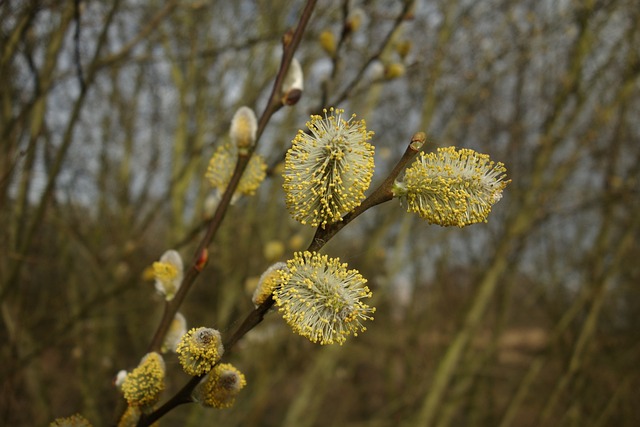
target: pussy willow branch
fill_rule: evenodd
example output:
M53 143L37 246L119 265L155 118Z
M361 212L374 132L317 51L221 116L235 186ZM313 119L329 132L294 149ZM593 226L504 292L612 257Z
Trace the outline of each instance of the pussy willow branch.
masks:
M351 212L345 215L341 221L326 226L326 228L318 227L315 235L307 250L310 251L318 251L339 231L365 211L372 207L390 200L393 198L392 188L395 181L399 174L418 153L426 141L426 135L423 131L414 134L404 154L381 185L371 194L356 208ZM274 300L270 297L247 316L243 322L231 336L225 344L225 351L227 351L248 332L260 323L263 319L264 315L274 303Z
M310 251L317 251L330 239L339 231L365 211L372 207L390 200L393 198L392 188L396 179L400 173L418 153L426 140L426 134L423 132L417 132L412 138L403 155L388 176L376 190L372 193L357 207L352 211L344 216L341 221L330 224L323 228L319 226L308 249Z
M248 163L270 119L282 106L282 101L280 95L283 82L295 52L298 47L316 4L316 0L308 0L302 13L297 27L293 33L287 32L283 39L283 54L279 71L276 77L269 100L259 120L256 135L256 143L247 155L239 156L233 174L227 187L210 222L206 232L195 253L189 269L184 278L180 288L172 300L166 303L163 316L149 346L149 351L159 351L165 336L174 317L200 272L199 260L212 241L225 215L233 194ZM142 416L137 426L148 426L176 406L191 401L190 395L194 387L198 384L200 377L193 377L178 393L157 410L147 416ZM264 314L257 310L253 313L259 313L260 322ZM239 337L229 343L231 347ZM265 312L270 307L264 307Z
M170 399L152 413L147 416L143 416L137 426L146 426L151 424L156 421L177 406L192 402L192 392L206 374L203 374L198 376L194 376ZM236 342L249 331L263 320L265 314L274 303L273 299L270 296L264 303L251 312L249 314L231 337L224 341L225 354L227 355Z
M167 331L174 317L200 272L197 264L203 251L209 246L221 224L236 188L254 150L271 117L283 106L280 97L280 91L289 66L311 16L316 0L309 0L302 13L298 26L293 34L287 33L283 40L283 54L280 68L276 77L268 103L259 120L256 136L256 144L248 155L239 157L234 172L213 216L210 221L206 232L195 253L189 269L186 274L181 285L174 298L165 304L165 310L159 326L149 346L148 351L159 351Z
M330 105L337 105L347 99L354 89L363 79L365 72L372 63L380 58L382 54L392 40L394 34L399 30L400 26L407 18L415 3L415 0L404 0L403 8L396 18L392 27L385 37L383 41L376 52L373 53L361 66L357 73L347 85L343 88L341 93L332 101ZM323 99L327 99L327 95L323 93Z
M419 132L414 134L405 152L383 183L369 196L363 202L358 208L343 217L342 221L330 225L324 229L319 227L313 240L307 250L316 251L323 247L335 234L361 214L370 208L393 198L392 188L395 180L401 172L418 153L426 140L425 132ZM163 405L151 414L141 419L137 426L145 426L154 422L175 407L192 401L191 395L193 390L206 374L192 377L182 389ZM269 297L265 302L249 313L242 323L224 343L225 354L228 355L232 347L247 333L260 323L269 309L274 305L273 297Z

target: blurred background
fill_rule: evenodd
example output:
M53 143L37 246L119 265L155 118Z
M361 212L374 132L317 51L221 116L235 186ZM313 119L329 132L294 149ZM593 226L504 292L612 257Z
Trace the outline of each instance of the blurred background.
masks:
M486 223L459 229L429 225L394 200L369 211L338 234L322 251L358 269L369 281L377 311L366 332L342 346L320 347L293 333L274 311L225 358L245 373L248 384L232 409L211 411L192 404L179 407L161 420L161 425L282 426L639 426L640 346L640 10L636 0L330 1L320 0L296 55L305 73L304 95L297 105L278 111L269 124L256 150L270 165L269 176L255 197L239 199L231 208L210 250L210 261L181 309L190 327L211 326L228 335L253 308L250 298L257 277L271 264L307 247L314 230L293 221L285 209L280 172L284 153L311 113L333 105L364 118L375 133L376 169L373 186L382 181L417 130L428 133L427 151L449 145L474 149L506 164L511 183ZM6 425L47 425L52 419L80 412L97 426L111 423L120 395L111 383L118 369L133 369L145 352L164 307L144 271L168 249L177 249L187 263L192 259L207 214L205 200L212 191L203 174L217 145L227 142L230 118L242 104L262 113L280 62L282 34L297 24L303 1L137 0L97 1L0 0L0 340L0 423ZM187 381L174 354L168 354L167 397Z

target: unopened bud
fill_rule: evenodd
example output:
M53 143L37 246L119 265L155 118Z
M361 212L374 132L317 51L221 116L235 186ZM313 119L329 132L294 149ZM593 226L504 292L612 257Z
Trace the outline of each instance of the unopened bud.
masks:
M418 132L413 135L413 136L411 140L410 146L412 150L417 151L419 151L422 147L426 141L426 133L424 132Z
M357 31L361 26L364 19L364 11L360 8L355 8L350 11L345 24L345 32L348 33Z
M394 63L387 65L385 68L384 77L389 80L401 77L405 74L406 70L404 65L400 63Z
M69 426L76 427L92 427L92 425L86 418L79 414L75 414L71 416L63 418L58 418L49 424L50 427L65 427Z
M395 47L396 52L399 54L402 59L406 58L412 47L412 42L409 40L403 40L405 41L398 42Z
M256 287L252 297L252 301L256 307L260 305L268 299L272 295L273 291L280 283L281 277L280 270L283 270L287 268L286 264L282 262L278 262L269 267L261 276Z
M178 312L174 317L165 336L161 349L162 354L170 351L175 352L180 341L183 336L187 331L187 325L186 318L182 314Z
M116 376L113 381L113 384L119 389L121 389L121 387L128 374L126 370L120 370L116 375Z
M282 104L289 106L294 105L298 102L302 95L304 87L304 79L301 65L297 59L293 58L286 75L282 87Z
M253 110L248 107L242 106L236 112L232 120L230 134L232 140L238 149L238 155L247 155L255 143L257 130L257 119Z
M208 261L208 250L207 248L203 248L194 266L197 271L201 272L207 263Z
M292 41L295 31L292 27L283 35L282 40L282 44L284 48L288 47Z
M322 47L329 55L333 57L336 52L336 43L334 34L330 30L325 30L320 33L319 40Z
M158 292L165 296L166 301L172 300L181 285L183 278L183 262L178 252L174 250L167 250L162 256L159 262L153 262L153 270L155 279L155 287Z
M268 262L274 262L281 258L284 253L285 249L284 245L281 241L277 240L271 240L266 243L263 248L263 254L265 258Z

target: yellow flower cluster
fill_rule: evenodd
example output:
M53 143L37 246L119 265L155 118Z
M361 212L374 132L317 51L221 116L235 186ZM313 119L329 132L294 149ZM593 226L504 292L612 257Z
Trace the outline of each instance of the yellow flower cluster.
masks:
M208 168L205 176L214 188L218 190L221 195L224 192L233 174L238 156L238 146L230 144L223 144L217 148L210 160ZM234 194L234 198L244 195L253 195L259 187L266 176L267 165L261 156L254 154L251 158L242 176Z
M224 349L219 331L211 328L200 327L191 329L183 336L178 345L176 351L178 355L181 366L186 373L193 376L201 375L209 371L220 359L224 353Z
M175 266L168 263L162 262L154 262L153 267L154 277L162 281L167 281L175 279L177 277L178 271Z
M333 258L313 252L295 252L293 259L287 262L287 269L279 270L281 285L274 290L274 300L285 320L295 332L315 343L326 344L343 344L348 336L352 334L356 336L367 329L361 322L374 319L371 315L376 310L360 300L364 298L369 298L373 295L365 284L366 280L355 270L347 270L348 265L340 262L339 258Z
M144 356L140 363L131 373L127 374L121 387L125 398L130 405L146 407L151 406L159 400L160 394L165 389L165 364L161 355L155 352L151 352Z
M469 149L457 149L453 147L438 148L437 152L427 154L423 153L405 173L404 180L396 182L393 190L394 196L406 201L408 211L414 212L431 223L443 226L455 226L462 227L475 223L486 221L492 207L502 196L502 191L510 181L504 179L506 170L503 164L491 161L488 155L478 153Z
M279 271L287 268L286 264L282 262L278 262L269 267L261 276L255 289L252 297L252 301L256 307L260 305L267 300L268 297L272 295L274 288L280 284L280 276Z
M233 405L236 397L239 393L246 385L246 380L244 375L237 369L233 365L224 363L215 366L208 375L206 379L201 382L194 391L194 399L204 406L216 408L227 408Z
M92 426L90 422L80 414L75 414L71 416L63 418L58 418L49 424L50 427L90 427Z
M164 295L166 300L169 301L173 298L180 287L183 279L183 262L178 252L174 250L167 250L162 256L159 262L154 262L152 266L155 280L155 287L158 292Z
M370 185L374 167L374 147L367 142L374 133L366 130L365 120L355 121L355 114L348 120L342 119L343 109L324 110L324 117L314 114L306 124L311 134L299 130L285 158L284 185L287 207L294 218L301 223L316 226L340 221L344 215L359 205L365 197L364 192Z

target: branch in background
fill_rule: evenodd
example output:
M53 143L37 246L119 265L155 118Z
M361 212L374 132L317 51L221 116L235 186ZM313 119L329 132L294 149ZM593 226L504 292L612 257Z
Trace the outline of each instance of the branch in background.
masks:
M76 25L74 35L74 58L76 71L79 84L81 92L84 91L86 87L86 84L84 79L80 55L80 47L81 25L81 10L80 0L74 0L74 18Z
M210 222L207 231L194 255L190 268L186 275L180 288L173 299L165 305L165 310L159 326L149 346L148 351L159 351L165 335L177 311L199 274L200 270L197 266L203 252L207 249L220 226L242 174L252 155L268 122L275 112L283 106L279 94L290 63L299 44L316 2L315 0L309 0L301 16L299 24L293 34L287 33L283 39L283 46L284 50L280 69L276 77L271 95L263 113L259 120L256 136L256 142L253 148L244 156L239 156L237 164L228 186L224 193Z
M209 224L207 231L195 253L191 266L174 298L166 303L163 316L149 347L149 351L156 351L160 349L165 336L174 317L199 274L202 268L202 258L221 224L236 188L266 126L270 119L282 106L280 94L283 82L295 52L300 42L315 6L317 0L309 0L304 8L297 27L293 33L287 32L283 38L283 55L280 68L276 77L268 103L259 121L254 145L243 154L239 155L234 172L227 187ZM190 401L190 393L199 381L200 377L193 377L185 387L159 409L151 414L140 419L138 426L148 425L178 405ZM269 308L265 303L264 312L256 311L258 320L256 324L262 320L264 314Z

